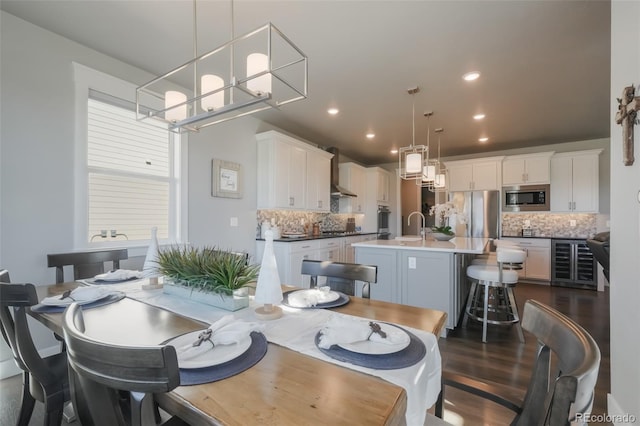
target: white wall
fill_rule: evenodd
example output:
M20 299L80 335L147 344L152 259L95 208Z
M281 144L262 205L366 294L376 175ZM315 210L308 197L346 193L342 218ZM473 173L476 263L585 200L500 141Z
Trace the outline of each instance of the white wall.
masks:
M0 20L0 73L2 93L0 101L0 193L2 200L0 204L0 266L9 270L13 282L31 282L37 285L55 282L55 270L47 268L46 254L73 250L74 198L74 86L72 67L73 60L134 83L142 83L152 77L148 74L21 20L1 11ZM35 326L33 332L40 348L57 345L50 332L41 326ZM0 362L6 361L10 356L5 347L0 355Z
M73 250L74 208L74 84L72 63L76 62L136 84L141 84L151 79L152 75L35 26L1 11L1 65L0 180L0 267L9 269L13 281L46 284L54 281L54 270L46 267L46 254ZM255 256L256 202L256 150L255 133L273 128L250 116L211 127L189 137L188 156L189 203L188 214L190 242L196 246L209 245L246 251ZM242 164L244 172L243 198L238 200L211 197L211 161L214 157ZM47 347L55 342L43 327L37 327L35 333L41 347ZM0 345L0 368L10 355L3 341ZM238 217L239 227L229 225L231 217Z
M640 205L638 198L640 187L640 125L635 125L635 162L633 166L622 166L622 129L612 118L611 125L611 246L610 283L611 325L611 395L609 407L609 414L632 414L640 420L640 340L637 327L640 322ZM620 97L623 88L633 83L636 87L636 96L640 94L640 5L638 1L612 0L611 77L611 116L613 119L618 107L615 97Z

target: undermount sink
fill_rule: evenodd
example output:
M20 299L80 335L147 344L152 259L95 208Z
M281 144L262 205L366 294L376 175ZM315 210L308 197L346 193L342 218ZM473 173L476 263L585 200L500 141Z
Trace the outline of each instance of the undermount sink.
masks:
M419 241L423 240L421 236L411 235L405 235L403 236L399 236L395 237L395 240L407 242L412 242Z

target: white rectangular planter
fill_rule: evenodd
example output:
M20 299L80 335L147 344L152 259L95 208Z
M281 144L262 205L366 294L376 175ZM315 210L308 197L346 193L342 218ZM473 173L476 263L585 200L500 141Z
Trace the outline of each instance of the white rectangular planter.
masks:
M206 304L230 311L235 311L249 306L249 299L248 292L246 288L235 290L233 296L226 295L202 291L188 287L165 282L163 288L163 292L169 294L192 300L196 302Z

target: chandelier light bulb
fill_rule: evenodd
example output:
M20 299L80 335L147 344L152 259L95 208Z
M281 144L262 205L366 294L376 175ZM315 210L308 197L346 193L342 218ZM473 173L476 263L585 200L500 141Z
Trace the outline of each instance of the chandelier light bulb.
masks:
M165 119L172 122L177 122L183 120L187 117L187 106L185 102L187 101L187 97L184 93L177 91L165 91Z
M211 74L206 74L201 77L201 89L202 95L224 87L224 80L219 76ZM220 108L224 106L224 91L221 91L201 98L201 106L204 111L211 111Z
M435 180L436 176L436 169L434 165L423 166L423 182L432 182Z
M269 69L268 56L261 53L252 53L247 56L247 77L249 78L264 71L268 71ZM247 81L247 88L259 94L271 93L272 89L272 81L271 74L269 73L260 76Z
M406 156L406 173L413 174L422 173L422 155L418 153L408 153Z

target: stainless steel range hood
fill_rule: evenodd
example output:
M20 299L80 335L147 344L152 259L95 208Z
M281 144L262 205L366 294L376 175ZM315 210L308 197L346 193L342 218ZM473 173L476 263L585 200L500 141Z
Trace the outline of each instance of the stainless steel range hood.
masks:
M340 186L339 183L339 152L338 148L330 147L326 151L334 155L331 161L331 187L330 191L331 197L337 198L346 197L357 197L357 195L347 189Z

